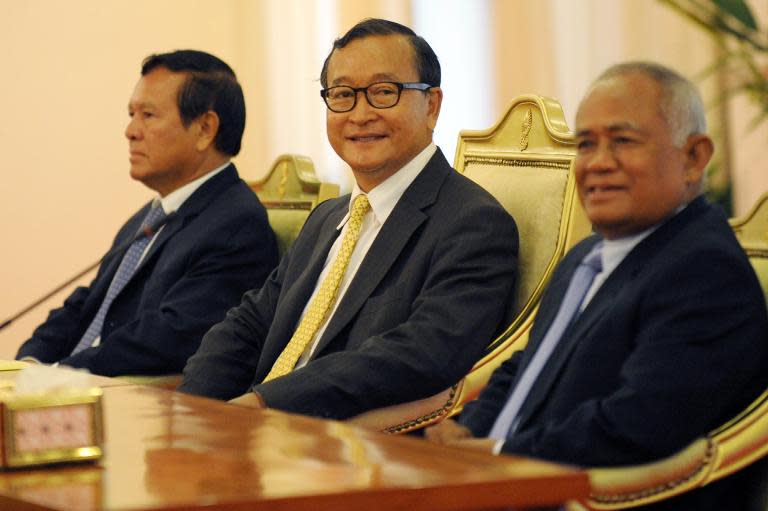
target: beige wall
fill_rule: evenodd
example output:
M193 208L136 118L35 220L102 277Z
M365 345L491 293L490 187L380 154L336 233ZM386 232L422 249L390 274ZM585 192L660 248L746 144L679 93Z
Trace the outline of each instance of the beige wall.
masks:
M412 4L419 3L435 13L429 23L438 23L461 39L488 38L495 64L494 76L465 76L479 96L491 94L497 112L517 94L534 92L560 98L570 120L589 80L606 65L628 58L656 59L692 76L710 62L711 46L704 36L670 11L649 0L471 0L478 9L487 9L492 23L482 34L466 33L460 16L451 17L452 7L465 0L109 0L0 0L0 46L4 50L1 98L0 146L3 162L0 180L0 233L3 241L0 257L0 319L6 318L105 252L120 224L153 194L128 177L127 147L123 135L127 100L139 75L140 61L150 53L188 47L204 49L221 57L236 70L244 87L249 112L242 154L236 161L245 179L257 178L277 155L289 151L312 156L321 178L348 184L345 167L327 146L324 128L324 108L318 94L320 66L334 38L363 16L383 16L409 24L414 22ZM733 128L738 145L739 165L736 174L738 207L742 210L767 188L765 134L744 135L744 121L735 120ZM0 358L12 357L18 345L63 297L59 296L0 333ZM456 97L450 83L443 83L447 99L471 111L474 97ZM435 48L443 63L456 57ZM475 129L491 125L496 115L479 125L464 126Z

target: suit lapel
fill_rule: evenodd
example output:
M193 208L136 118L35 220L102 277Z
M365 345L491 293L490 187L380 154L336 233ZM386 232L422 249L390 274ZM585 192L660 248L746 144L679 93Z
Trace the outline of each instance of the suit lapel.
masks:
M694 201L682 212L667 221L634 248L611 274L601 286L587 306L565 332L546 365L534 384L520 412L520 428L537 413L538 409L542 406L578 342L589 338L589 332L601 318L608 314L622 288L629 285L642 271L646 265L653 265L653 258L663 250L663 246L704 210L706 203L702 197ZM567 285L578 263L597 241L596 237L575 259L575 263L568 273L565 286L558 293L562 300ZM556 314L560 304L548 313L550 323ZM537 344L547 331L542 329Z
M578 343L590 338L590 331L602 317L609 313L610 309L615 302L615 296L637 276L644 263L637 258L628 259L620 264L603 284L586 307L566 330L534 384L520 412L520 429L532 417L537 413L539 409L544 403Z
M419 226L429 217L423 210L435 202L440 188L447 174L453 171L439 149L404 193L382 227L357 271L339 306L330 321L314 353L316 357L322 350L353 318L368 299L389 270Z
M134 275L138 275L161 251L162 247L180 230L189 222L202 212L209 204L227 188L237 182L239 178L234 165L230 164L227 168L200 186L181 206L178 210L175 217L168 221L158 234L146 255L142 260Z
M306 268L295 279L295 286L289 282L285 283L290 289L286 302L278 309L276 318L281 317L279 324L274 325L274 330L284 332L280 337L280 342L284 343L292 336L305 307L318 284L318 280L326 262L332 246L341 231L337 227L348 211L349 198L347 194L339 204L334 211L330 212L324 221L317 238L313 244L312 251L305 254L297 253L293 255ZM278 353L283 350L284 344L279 347Z
M228 167L199 187L182 205L177 212L175 217L171 219L165 224L152 243L149 250L136 269L131 279L115 298L116 301L136 281L139 274L147 269L159 255L163 246L180 230L203 210L225 189L239 181L239 179L235 166L231 163ZM130 231L130 235L134 236L141 224L151 203L145 206L135 217L139 219L135 227ZM126 249L110 264L109 283L110 283L125 253Z
M317 238L309 243L309 248L303 249L295 243L291 249L290 258L295 260L304 269L296 273L289 271L283 283L283 290L285 294L280 300L266 339L256 372L256 380L260 382L265 377L296 330L300 318L315 288L331 248L340 231L337 227L348 211L349 195L334 200L339 201L322 221Z
M559 310L573 275L581 261L592 248L601 238L594 236L574 249L573 255L568 260L568 265L550 285L552 294L558 297L558 302L546 308L540 308L535 319L536 337L531 340L526 351L512 388L516 387L524 372L546 335ZM518 429L523 426L526 419L531 416L534 410L538 409L539 404L543 401L560 372L569 352L564 346L570 337L570 332L574 329L576 322L567 328L532 387L519 413L520 419ZM586 308L577 320L583 318L587 312Z

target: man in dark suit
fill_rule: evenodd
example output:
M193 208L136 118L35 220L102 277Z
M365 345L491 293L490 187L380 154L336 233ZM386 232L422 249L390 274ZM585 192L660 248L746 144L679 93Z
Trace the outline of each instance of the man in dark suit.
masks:
M188 362L180 390L226 400L247 406L266 406L314 416L346 418L370 409L430 396L452 385L470 369L501 325L514 282L518 236L513 219L486 191L453 170L431 140L442 100L439 63L428 43L407 27L385 20L370 19L359 23L335 43L320 75L326 104L328 137L335 151L350 165L356 181L351 194L322 204L312 212L294 245L261 289L247 293L242 303L206 335L199 351Z
M666 457L735 415L762 392L768 383L768 321L763 293L748 260L721 211L701 197L704 172L713 150L706 128L702 103L695 86L674 72L656 64L630 63L609 68L592 86L577 111L576 126L578 152L574 166L579 196L596 233L573 248L560 263L542 300L527 347L510 358L494 374L479 398L466 407L458 422L447 421L426 431L427 437L438 442L542 458L586 466L634 464ZM566 321L558 338L548 342L577 279L593 253L599 253L603 262L574 316ZM709 509L708 499L689 495L688 500L672 502L669 509Z
M130 175L158 193L159 197L139 210L120 230L90 286L77 288L61 308L52 311L47 319L19 349L17 358L47 363L59 363L104 375L179 373L189 356L195 352L206 330L223 318L226 310L236 304L247 289L260 285L277 263L277 251L274 235L269 227L265 210L253 193L240 178L230 158L239 152L245 119L245 107L242 90L231 68L217 57L199 51L187 50L149 56L143 63L142 75L129 102L130 119L125 133L130 145ZM151 223L149 235L140 234L146 223Z

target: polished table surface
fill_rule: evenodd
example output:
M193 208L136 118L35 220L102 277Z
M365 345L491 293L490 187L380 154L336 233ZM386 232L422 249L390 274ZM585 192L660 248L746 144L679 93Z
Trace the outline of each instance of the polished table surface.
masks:
M106 438L105 455L98 463L21 470L0 473L0 509L37 509L176 510L196 508L246 510L459 510L532 507L555 504L588 494L587 473L553 464L522 458L493 456L441 447L413 438L387 436L342 423L286 414L278 411L249 409L160 389L129 385L104 386L103 400Z

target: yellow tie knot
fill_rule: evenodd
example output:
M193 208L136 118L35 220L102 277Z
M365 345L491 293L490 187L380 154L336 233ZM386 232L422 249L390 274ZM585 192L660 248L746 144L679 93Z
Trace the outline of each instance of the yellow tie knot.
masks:
M367 195L361 194L354 199L350 215L350 222L356 221L357 222L361 222L363 217L364 217L370 207L370 204Z
M328 272L312 298L292 337L264 380L266 382L291 372L302 354L325 322L336 301L339 288L351 256L358 240L363 220L370 207L369 201L366 195L360 194L355 199L352 206L346 228L339 250Z

